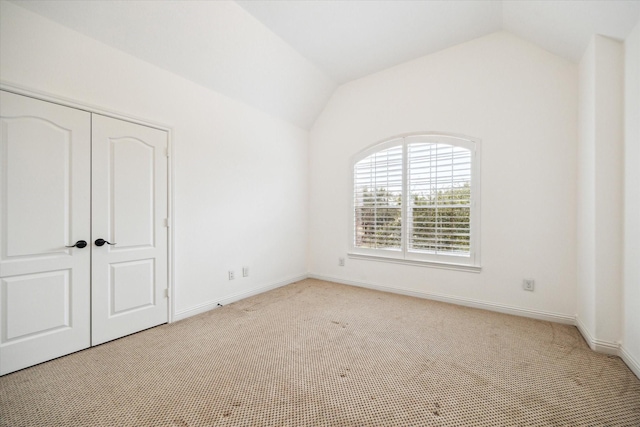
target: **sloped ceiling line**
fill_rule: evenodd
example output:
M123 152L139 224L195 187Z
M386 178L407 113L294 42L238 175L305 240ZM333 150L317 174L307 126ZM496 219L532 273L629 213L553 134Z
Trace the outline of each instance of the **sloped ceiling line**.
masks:
M102 0L84 1L62 0L12 0L16 4L106 44L305 129L309 129L338 85L422 56L501 30L506 30L570 61L578 62L592 35L597 33L623 41L640 18L640 0L608 1L496 1L492 0L368 1L179 1Z

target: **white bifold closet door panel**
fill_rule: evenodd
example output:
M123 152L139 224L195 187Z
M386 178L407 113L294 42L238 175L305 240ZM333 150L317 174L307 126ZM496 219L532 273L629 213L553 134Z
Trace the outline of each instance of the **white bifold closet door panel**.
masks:
M168 318L168 308L166 292L168 284L167 260L168 230L166 222L168 214L168 183L167 132L99 115L93 113L92 123L92 345L96 345L113 339L167 322ZM99 247L98 238L108 242Z
M8 92L0 91L0 375L8 373L167 322L168 318L168 179L168 132Z
M91 254L90 213L91 178L90 173L90 113L2 91L0 95L0 247L0 374L4 374L85 348L90 345L90 258ZM80 243L75 247L68 247L85 240L86 247Z

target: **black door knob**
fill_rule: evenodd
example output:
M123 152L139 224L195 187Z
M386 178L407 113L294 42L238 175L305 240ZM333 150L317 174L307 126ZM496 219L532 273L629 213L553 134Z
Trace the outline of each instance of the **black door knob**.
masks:
M116 245L116 243L111 243L101 238L98 239L94 241L96 242L94 242L96 246L102 246L105 244L112 245Z
M74 245L70 246L65 246L69 248L73 247L82 248L83 248L87 246L87 242L83 240L78 240Z

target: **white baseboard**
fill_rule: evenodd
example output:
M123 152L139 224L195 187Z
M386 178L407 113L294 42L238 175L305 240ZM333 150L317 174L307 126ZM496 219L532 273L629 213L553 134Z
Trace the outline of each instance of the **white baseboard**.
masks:
M640 379L640 362L631 355L626 349L623 344L619 350L619 355L621 358L635 375Z
M444 302L470 307L531 318L565 324L574 325L575 321L574 316L537 310L528 309L484 301L435 293L425 292L370 283L347 280L338 278L315 274L310 274L308 277L322 280L388 292Z
M575 319L575 325L589 347L593 350L595 350L594 345L594 340L592 335L585 325L584 324L576 314Z
M217 308L219 304L224 305L246 298L283 286L302 280L306 279L308 276L304 274L255 288L226 297L219 300L205 302L187 309L174 313L173 321L177 321Z
M597 352L620 356L620 345L619 343L596 339L580 319L578 316L575 316L575 325L591 349Z
M635 358L620 343L595 339L591 333L577 316L527 309L473 299L463 298L440 294L417 291L404 288L399 288L376 284L348 280L316 274L308 274L311 278L360 287L428 299L504 313L576 326L590 348L597 352L619 356L636 376L640 379L640 362Z
M597 352L619 356L636 376L640 379L640 362L627 351L624 346L617 343L595 339L590 332L578 317L557 313L528 309L478 300L428 292L417 291L409 289L392 287L371 283L348 280L316 274L306 274L293 277L229 296L219 300L206 302L174 314L174 322L217 308L218 304L224 305L283 286L308 278L311 278L398 294L439 301L497 312L576 326L590 348Z

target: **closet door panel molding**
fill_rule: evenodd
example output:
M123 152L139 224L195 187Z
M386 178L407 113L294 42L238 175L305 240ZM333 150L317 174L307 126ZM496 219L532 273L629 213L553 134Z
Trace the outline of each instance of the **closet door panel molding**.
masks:
M173 313L173 289L172 210L171 131L169 127L2 81L0 85L0 375L5 374L170 321ZM98 238L117 245L96 244Z
M78 240L90 240L90 113L0 90L0 375L88 347L90 343L90 248L72 247Z
M167 300L165 294L168 287L167 263L168 229L165 224L168 218L168 163L167 152L168 136L164 131L112 118L94 114L92 118L92 181L93 185L92 212L93 249L92 268L92 346L112 339L167 322L168 318ZM96 245L95 240L100 238L110 242L100 246Z

